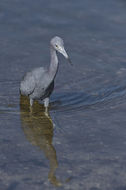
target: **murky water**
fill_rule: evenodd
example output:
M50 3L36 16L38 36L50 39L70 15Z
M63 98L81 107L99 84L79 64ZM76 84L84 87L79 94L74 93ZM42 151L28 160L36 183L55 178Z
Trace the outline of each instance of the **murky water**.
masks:
M58 188L68 190L126 190L126 102L126 20L126 2L122 0L108 0L104 1L96 0L79 0L81 1L69 0L60 1L42 0L35 1L29 0L1 0L0 3L0 126L1 130L0 135L0 190L27 190L54 189ZM20 97L19 90L19 84L21 79L25 72L35 67L49 65L49 40L55 35L59 35L64 39L66 48L74 65L72 68L60 54L59 57L60 66L55 83L55 89L51 97L50 110L50 116L48 119L43 113L43 106L35 102L33 110L30 114L28 98Z

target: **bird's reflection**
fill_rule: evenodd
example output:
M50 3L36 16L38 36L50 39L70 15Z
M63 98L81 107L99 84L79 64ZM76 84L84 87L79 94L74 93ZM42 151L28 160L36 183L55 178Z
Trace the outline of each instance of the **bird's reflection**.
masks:
M42 109L43 109L41 104L40 106L37 102L34 102L32 113L29 110L29 102L28 98L21 95L20 98L20 111L22 124L22 128L27 139L31 144L39 147L44 153L47 159L49 160L50 168L48 175L48 178L50 182L56 186L60 186L62 185L60 181L56 178L55 173L55 171L58 166L56 151L53 145L52 146L53 130L53 123L50 117L47 117L44 113Z

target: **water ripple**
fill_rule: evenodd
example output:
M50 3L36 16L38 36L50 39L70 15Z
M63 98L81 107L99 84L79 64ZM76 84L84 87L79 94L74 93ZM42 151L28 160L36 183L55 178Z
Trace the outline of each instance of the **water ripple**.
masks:
M86 109L88 108L89 109L93 106L98 105L104 103L104 104L109 102L114 103L114 100L124 96L126 95L126 86L114 86L112 87L106 88L102 88L98 90L94 91L92 92L94 93L87 94L83 92L65 92L61 94L55 94L52 98L51 110L66 111L70 111Z
M75 91L71 92L71 90L66 91L58 93L59 92L54 92L51 97L50 104L50 111L54 112L55 111L62 112L71 111L75 111L91 109L95 107L97 109L102 106L105 107L108 103L115 104L115 100L116 100L116 104L119 104L121 98L121 102L125 100L124 99L126 95L126 87L125 85L119 86L120 85L116 85L114 86L104 87L93 90L93 92L79 91ZM19 81L0 81L1 86L1 90L3 85L5 91L1 91L0 96L0 113L19 113L19 90L17 90L19 87ZM11 84L11 88L10 90L10 86Z

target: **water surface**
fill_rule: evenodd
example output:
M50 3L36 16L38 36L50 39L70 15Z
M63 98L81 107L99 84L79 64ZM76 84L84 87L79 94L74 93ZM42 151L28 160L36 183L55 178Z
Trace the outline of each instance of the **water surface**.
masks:
M60 1L42 0L35 1L27 0L1 0L0 3L0 111L0 125L1 129L0 138L0 190L24 190L29 189L33 190L48 189L52 190L57 188L67 190L113 190L122 190L126 189L126 104L126 47L126 3L122 0L108 0L104 1L96 0L79 0L81 1L69 0ZM65 45L74 65L72 68L63 57L59 54L59 69L55 83L55 89L51 97L50 110L50 116L48 119L43 113L43 106L35 102L33 112L30 114L28 98L20 97L19 90L19 84L24 73L35 67L44 66L48 67L50 59L49 52L49 40L55 35L61 36L64 39Z

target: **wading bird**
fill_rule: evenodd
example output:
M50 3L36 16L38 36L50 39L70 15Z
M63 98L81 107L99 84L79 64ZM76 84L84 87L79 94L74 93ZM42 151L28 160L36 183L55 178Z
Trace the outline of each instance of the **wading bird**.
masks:
M48 115L49 98L54 88L54 80L57 73L58 67L58 61L57 52L61 53L67 60L71 63L71 62L64 48L64 44L62 39L60 37L56 36L52 38L50 42L50 50L51 58L50 65L48 69L46 69L43 67L35 68L29 72L26 73L23 79L20 84L20 92L21 94L29 97L30 101L30 107L32 107L34 99L35 100L43 100L44 104L45 110L46 115Z

